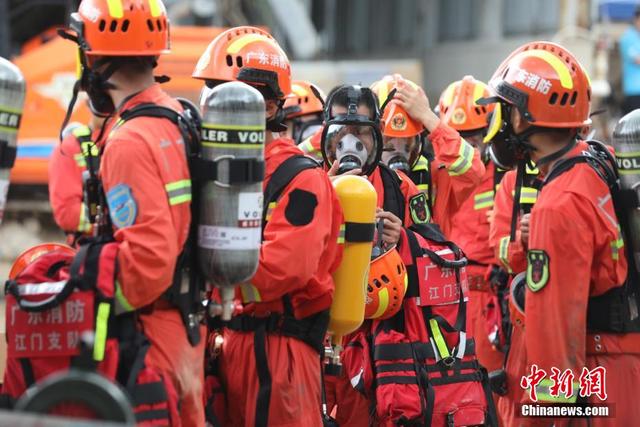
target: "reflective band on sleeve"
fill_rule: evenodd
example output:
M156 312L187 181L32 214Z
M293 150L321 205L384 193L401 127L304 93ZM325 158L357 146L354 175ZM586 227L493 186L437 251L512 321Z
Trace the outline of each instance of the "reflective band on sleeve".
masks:
M122 0L107 0L107 4L110 17L118 19L123 17L123 7Z
M91 229L91 225L88 219L87 210L87 206L83 202L80 207L79 220L78 224L77 231L83 233L89 232Z
M618 226L618 230L617 239L613 241L610 243L612 251L612 258L614 261L618 261L619 259L620 250L624 247L624 241L620 233L620 230Z
M574 392L570 397L566 397L562 392L557 394L559 396L552 396L550 393L551 387L555 384L550 378L545 378L541 380L539 384L535 386L537 397L539 402L560 403L574 403L577 401L577 397L579 393L580 385L578 382L573 382L573 386Z
M108 323L110 311L110 304L106 302L101 302L98 306L96 321L95 336L93 352L93 359L96 361L102 361L104 358L108 327Z
M250 284L242 284L240 287L241 292L244 303L261 302L261 298L260 294L258 290L254 285Z
M271 219L273 212L277 205L277 202L270 202L268 206L266 215L265 217L265 221L267 222Z
M78 139L92 135L91 134L91 130L88 126L84 125L80 125L80 126L75 127L72 132L73 135Z
M315 152L316 151L314 148L310 138L308 138L299 145L299 148L304 152L310 154Z
M115 294L115 300L122 312L129 312L134 310L134 308L128 301L123 294L122 291L121 287L118 281L116 281ZM120 310L116 310L117 313Z
M461 175L465 173L471 168L474 154L474 150L472 146L463 139L461 139L461 143L459 152L459 156L455 162L449 167L448 172L450 176L457 176Z
M344 223L340 225L340 227L339 234L337 240L337 244L344 244L345 242L345 236L346 226Z
M165 187L169 200L170 205L175 205L191 201L191 181L187 179L188 180L181 180L166 184Z
M426 194L428 194L429 190L429 185L427 184L417 184L417 186L418 190Z
M431 336L434 341L438 351L440 358L442 359L450 357L450 353L443 336L439 328L437 321L434 319L430 319L429 323L431 334Z
M494 203L494 190L489 191L477 194L474 197L474 209L477 210L493 207Z
M510 236L503 236L499 241L499 258L502 263L507 270L508 273L512 273L509 263L508 258L508 252L510 240Z

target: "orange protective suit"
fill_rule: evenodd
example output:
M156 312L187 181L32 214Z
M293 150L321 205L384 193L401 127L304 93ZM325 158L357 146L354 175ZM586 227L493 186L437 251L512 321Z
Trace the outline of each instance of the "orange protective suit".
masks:
M584 367L591 370L600 365L606 369L607 404L615 405L615 416L610 418L592 418L589 425L633 425L640 416L640 408L635 398L640 392L640 385L634 375L640 371L640 334L587 333L586 318L588 298L602 294L624 282L627 271L627 264L618 224L607 185L588 164L578 164L543 187L531 214L525 305L525 329L515 328L507 369L509 394L500 400L499 407L505 425L546 425L539 419L517 418L518 403L529 401L529 390L523 391L518 383L523 375L528 375L533 364L548 374L536 387L538 402L560 402L549 394L551 368L573 370L574 398L580 387L578 380ZM566 157L579 154L586 149L586 143L580 142ZM564 425L565 420L555 420L556 425ZM597 397L591 396L589 402L599 402Z
M283 313L285 296L290 300L293 313L298 320L326 312L331 305L334 288L332 274L338 267L342 254L342 245L337 242L344 216L332 185L325 172L317 168L300 172L287 186L269 215L264 231L258 269L250 284L244 285L241 292L245 303L243 313L248 318L263 318L272 313ZM261 387L264 382L256 362L260 350L256 350L258 338L257 332L225 329L223 349L220 358L222 379L227 396L227 426L256 426L256 418L270 426L322 426L321 411L320 360L319 353L300 339L267 331L264 345L270 378L270 387ZM265 189L278 166L288 158L302 153L289 138L281 138L268 143L265 148L266 175L264 183ZM268 407L260 408L262 390L269 390Z
M465 200L453 219L450 239L458 245L464 252L469 262L467 269L469 288L468 317L470 321L469 333L475 338L476 352L479 361L489 372L498 369L502 366L504 354L494 348L488 338L486 324L487 306L492 295L489 285L485 280L485 276L490 265L496 263L489 241L489 222L487 213L493 207L494 201L495 172L496 168L492 161L486 165L486 171L480 184L474 191L472 195Z
M485 172L485 168L478 151L473 149L471 145L462 139L457 131L442 123L427 136L433 147L435 158L431 163L422 155L413 167L410 176L420 190L425 192L429 198L432 209L432 221L439 225L445 236L450 237L452 229L452 219L463 203L480 183ZM428 188L430 175L431 188Z
M87 217L87 208L83 201L83 173L86 169L86 163L81 146L83 144L91 143L92 131L88 126L79 125L66 136L58 147L54 148L49 161L49 197L53 212L54 219L59 227L70 236L71 241L77 234L85 234L91 232L91 226Z
M182 426L204 426L203 391L204 365L204 338L196 348L190 345L178 310L170 307L166 301L159 299L171 284L178 256L186 241L190 223L190 182L183 140L178 128L170 121L162 118L140 117L120 124L116 122L106 141L101 163L101 175L112 221L114 225L114 236L119 245L118 303L129 309L148 308L140 316L141 328L152 343L145 362L163 371L172 381L178 394ZM119 111L130 109L142 103L152 103L182 111L180 104L161 90L159 85L155 84L128 99Z

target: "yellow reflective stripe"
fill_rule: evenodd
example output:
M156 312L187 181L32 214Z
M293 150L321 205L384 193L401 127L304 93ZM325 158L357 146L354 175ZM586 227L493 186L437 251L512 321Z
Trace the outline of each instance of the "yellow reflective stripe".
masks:
M337 243L340 244L344 244L345 242L346 225L344 223L340 225L339 234L337 239Z
M219 124L215 124L206 123L202 124L202 129L223 130L236 130L243 131L241 130L254 131L264 131L264 125L244 125L236 124L238 125Z
M0 126L0 130L7 133L17 133L18 129L12 127Z
M428 172L429 167L429 163L427 159L423 156L420 156L418 160L412 169L413 172L421 171L423 170L427 170Z
M227 53L231 54L235 54L239 52L243 48L247 45L254 42L259 41L270 42L268 43L274 44L271 39L262 34L248 34L238 38L238 39L231 43L227 49Z
M454 91L456 84L459 84L459 82L453 82L446 88L444 93L442 97L443 101L443 105L448 107L452 104L454 95Z
M277 202L270 202L267 208L267 214L266 212L265 220L268 222L270 220L273 213L273 211L276 207L277 206Z
M258 290L254 285L250 284L241 284L240 288L243 300L243 302L247 303L254 302L261 302L261 298L260 294Z
M532 168L528 162L525 169L527 174L533 175L537 175L539 174L539 170L534 164Z
M499 241L499 259L510 274L512 273L509 263L508 258L508 253L510 240L510 236L503 236Z
M149 4L150 10L152 17L157 17L161 15L162 13L162 8L160 2L157 0L149 0Z
M613 241L610 243L612 251L612 258L615 262L619 260L619 254L620 250L624 247L624 241L621 235L619 227L618 228L618 232L617 239Z
M74 156L74 159L76 163L79 168L86 168L86 161L84 156L80 153L76 153Z
M91 130L88 126L84 125L82 125L75 127L72 131L72 133L75 137L80 138L88 136L92 135L91 134Z
M81 143L81 151L83 155L84 156L88 157L89 155L95 157L99 156L99 150L97 145L92 141L86 141Z
M110 311L110 304L106 302L101 302L98 306L96 320L95 337L93 351L93 359L96 361L102 361L104 358L108 327L108 323Z
M316 151L311 141L311 137L310 137L306 139L306 140L299 144L299 148L304 152L308 154L311 154L316 152Z
M494 204L494 192L495 191L491 190L486 192L477 194L474 197L474 209L477 210L483 209L488 207L492 207Z
M479 82L475 84L473 96L474 103L476 103L476 101L484 96L486 87L481 82L480 84Z
M471 168L473 160L474 150L472 146L463 139L461 139L461 144L459 152L459 156L455 162L450 166L448 172L450 176L457 176L461 175L465 173Z
M191 201L191 181L187 179L169 183L165 185L165 189L167 193L169 199L170 205L174 205L186 202Z
M259 147L253 144L233 143L228 143L208 142L203 141L200 143L204 146L209 147L221 148L242 149L254 149L259 148Z
M123 16L123 7L122 0L107 0L107 3L109 14L112 18L116 18L116 19L124 17Z
M563 393L559 393L558 397L550 395L550 390L554 383L551 379L545 378L535 387L536 392L538 401L542 402L557 403L575 403L577 399L579 392L580 386L579 382L573 382L573 393L570 397L566 397Z
M530 187L522 187L521 191L520 202L520 203L527 204L534 204L537 200L538 191L534 188Z
M558 75L562 87L569 90L573 89L573 81L567 64L553 54L547 51L539 49L535 49L529 50L520 53L513 58L514 64L522 57L537 57L547 62L554 70Z
M83 233L89 232L91 229L91 225L89 221L88 222L87 211L87 206L83 202L80 207L80 213L77 231Z
M443 336L439 328L437 321L434 319L430 319L429 322L432 337L438 350L439 355L442 359L450 357L450 353Z
M378 305L377 309L374 313L371 318L374 319L381 317L387 309L389 305L389 292L387 288L382 288L378 293Z
M427 184L417 184L417 187L420 191L428 194L429 190L429 185Z
M134 307L131 305L123 294L122 289L118 281L116 281L115 294L114 293L115 299L121 309L125 312L129 312L134 310Z

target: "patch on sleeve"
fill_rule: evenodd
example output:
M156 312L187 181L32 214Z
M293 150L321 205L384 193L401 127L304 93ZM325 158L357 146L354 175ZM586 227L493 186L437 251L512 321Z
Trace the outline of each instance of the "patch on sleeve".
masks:
M410 199L409 204L410 213L414 224L425 224L429 222L431 218L429 208L427 202L427 198L425 193L421 192Z
M315 209L318 204L317 198L313 193L299 189L295 189L289 193L289 200L285 212L285 217L289 223L295 226L303 226L309 224L314 218Z
M109 209L109 213L113 224L118 229L134 225L137 214L137 204L132 194L131 189L128 185L120 184L112 188L106 195Z
M526 277L527 285L532 292L536 292L540 290L548 283L549 277L549 258L547 254L544 250L529 250L527 255L528 263Z

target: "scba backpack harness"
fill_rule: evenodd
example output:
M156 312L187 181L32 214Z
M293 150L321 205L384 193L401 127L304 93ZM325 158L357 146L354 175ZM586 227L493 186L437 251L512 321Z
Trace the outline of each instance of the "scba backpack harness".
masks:
M136 328L136 313L116 314L115 291L115 280L117 272L117 244L111 241L97 239L82 246L75 255L69 251L54 250L40 256L31 263L14 279L7 281L5 289L7 306L6 314L8 357L2 392L2 406L8 408L30 387L50 374L67 370L72 367L90 368L123 386L130 398L139 425L167 425L178 419L177 395L170 380L143 363L150 344ZM80 346L86 333L93 335L91 366L87 366L87 359L80 356ZM85 409L71 403L53 411L58 414L91 416Z
M635 261L627 250L628 275L624 283L610 290L602 295L589 298L587 309L587 328L589 332L621 333L640 332L640 317L637 312L640 305L640 275L637 269ZM560 160L546 177L542 188L549 183L578 164L588 164L608 186L611 194L615 212L620 226L624 242L630 242L630 233L632 229L629 222L628 212L633 209L637 209L640 205L636 190L621 189L616 160L604 144L596 140L586 141L589 145L589 149L584 151L579 155Z
M468 286L465 269L466 259L458 247L444 238L435 225L429 224L412 225L406 232L408 245L401 249L408 273L409 283L403 306L397 314L389 319L372 321L369 331L357 331L343 351L343 366L354 388L375 402L376 419L383 424L408 425L498 425L486 372L476 360L474 340L466 336L466 296ZM400 177L382 166L381 170L385 194L384 208L404 219L404 197L400 189Z

